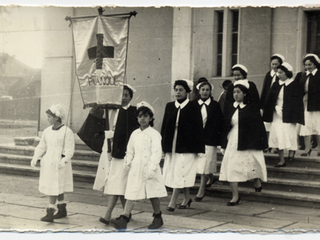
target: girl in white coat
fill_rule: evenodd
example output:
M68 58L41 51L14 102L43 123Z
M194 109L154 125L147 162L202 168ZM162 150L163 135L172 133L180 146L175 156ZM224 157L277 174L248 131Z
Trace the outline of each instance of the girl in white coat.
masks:
M67 216L66 205L64 201L64 192L73 192L73 181L71 161L74 151L75 146L73 133L71 129L64 125L67 113L67 110L63 106L58 104L50 107L46 112L50 126L44 130L40 141L35 150L33 158L30 166L35 167L38 160L42 157L41 162L39 185L39 191L44 194L49 196L49 205L47 209L47 215L40 219L42 221L51 222L55 219L61 218ZM58 211L54 216L55 208L55 204L58 199Z
M129 169L127 184L125 194L125 199L127 199L124 210L120 218L110 220L111 225L117 229L126 229L130 214L134 206L134 201L144 199L150 199L154 212L153 216L154 218L152 223L147 227L150 229L159 229L163 224L160 208L160 202L159 198L167 196L163 178L161 174L161 170L159 164L162 156L161 137L160 133L153 128L152 129L154 118L154 111L150 104L143 101L137 105L137 117L140 127L131 134L127 147L127 151L124 164Z

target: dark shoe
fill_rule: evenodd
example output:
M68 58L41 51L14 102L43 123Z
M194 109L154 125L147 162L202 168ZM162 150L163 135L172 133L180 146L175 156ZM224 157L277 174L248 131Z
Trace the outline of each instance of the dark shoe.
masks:
M167 207L166 210L170 212L174 212L175 210L175 208L169 207Z
M310 155L312 151L312 149L311 149L306 153L302 153L301 156L310 156Z
M295 154L297 152L294 151L292 156L288 156L287 160L290 162L290 161L294 160Z
M211 187L212 185L212 183L213 185L216 181L215 177L211 174L210 173L209 179L206 184L205 187Z
M262 151L265 153L269 153L268 152L270 153L272 149L273 148L268 148Z
M132 218L132 214L130 212L128 223L129 223ZM115 218L115 220L117 220L121 219L121 214L119 217Z
M57 205L58 211L53 217L55 219L59 219L67 216L66 206L65 202L64 204L59 204Z
M262 190L262 186L258 188L255 188L255 192L261 192Z
M110 221L110 225L117 229L118 230L125 230L127 227L127 223L129 222L129 218L124 215L119 215L121 216L116 219L111 219Z
M202 200L205 196L205 192L203 196L204 197L197 197L197 195L194 199L195 202L199 202L202 201Z
M190 197L190 199L186 205L184 205L180 204L178 208L181 209L186 209L188 207L189 209L192 202L192 200Z
M104 225L109 225L109 221L108 221L102 217L100 217L99 220L100 222L106 224Z
M41 221L49 222L53 222L54 220L53 213L54 215L55 209L53 208L47 208L46 211L47 211L47 215L41 218Z
M159 214L154 214L153 212L153 216L154 218L152 222L148 227L148 229L159 229L162 225L163 227L163 220L161 215L162 215L161 211Z
M236 202L229 202L228 201L227 206L233 206L238 205L240 201L240 196Z
M285 167L286 166L286 162L282 163L284 164L279 164L279 163L273 166L276 167Z
M273 152L274 154L278 154L279 152L278 148L277 150L276 148Z

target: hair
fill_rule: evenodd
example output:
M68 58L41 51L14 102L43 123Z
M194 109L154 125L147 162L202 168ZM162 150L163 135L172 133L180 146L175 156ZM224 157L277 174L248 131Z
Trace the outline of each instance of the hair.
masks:
M279 69L280 69L285 72L285 74L288 78L292 78L293 77L293 73L286 68L285 66L281 65L280 65L276 68Z
M187 81L181 80L176 80L174 84L174 88L178 85L182 86L186 91L188 93L192 92L191 91L191 90L186 82Z
M225 90L232 82L231 80L224 80L222 84L222 86Z
M211 93L212 91L212 85L208 82L201 82L200 86L199 87L199 92L200 90L203 86L208 85L210 89Z
M247 74L242 68L238 67L234 67L233 69L232 67L232 72L236 71L234 70L239 70L242 75L244 78L245 80L247 78Z
M151 121L150 122L149 124L152 128L154 125L154 116L153 112L147 107L144 106L140 107L136 110L136 114L137 118L139 114L140 113L144 115L146 114L150 116Z
M272 56L270 59L271 62L272 60L277 59L279 61L280 65L283 63L282 59L280 57L276 56Z
M57 122L58 121L60 123L62 123L62 119L59 117L58 117L53 113L52 112L49 108L46 112L48 114L56 118L58 118Z
M124 86L123 90L128 90L130 97L133 98L133 93L132 89L128 88L130 87Z
M250 102L250 97L248 89L244 86L240 84L238 84L234 86L234 90L235 88L239 88L244 94L247 94L244 96L243 103L246 104Z
M315 68L319 68L320 65L317 61L314 56L309 56L305 58L304 57L303 63L304 65L306 61L309 60L317 67Z

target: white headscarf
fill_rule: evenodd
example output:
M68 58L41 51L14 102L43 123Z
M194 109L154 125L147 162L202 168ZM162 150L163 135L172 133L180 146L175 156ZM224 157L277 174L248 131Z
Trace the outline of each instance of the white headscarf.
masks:
M66 107L60 104L55 104L57 105L52 105L49 109L55 116L61 118L62 123L65 123L66 122L67 114L68 112Z

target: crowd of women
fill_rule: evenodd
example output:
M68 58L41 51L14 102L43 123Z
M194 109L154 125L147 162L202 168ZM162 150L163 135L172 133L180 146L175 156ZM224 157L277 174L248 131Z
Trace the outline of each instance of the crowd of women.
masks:
M279 162L275 167L286 167L286 161L292 161L298 148L298 136L304 136L305 151L301 156L308 156L311 152L311 136L315 134L320 144L320 74L318 70L320 60L316 54L307 54L303 60L305 71L298 73L294 79L292 66L279 54L274 54L271 58L271 71L266 74L260 98L255 82L247 80L248 70L244 65L236 64L231 68L235 83L224 84L225 92L220 95L219 103L212 98L213 85L205 78L200 78L195 87L190 80L176 80L173 87L176 100L168 103L165 108L160 133L153 128L154 120L154 109L149 103L142 101L135 107L129 104L136 89L127 84L123 88L122 108L109 110L96 106L90 110L90 115L98 119L108 117L110 130L106 130L96 178L93 189L103 191L108 197L107 212L98 220L107 225L111 225L117 229L126 229L136 200L150 199L154 211L152 223L147 228L152 229L160 228L163 224L162 213L160 207L160 198L167 196L166 187L173 189L166 211L174 212L176 208L183 209L189 208L192 202L189 189L194 186L197 173L201 176L199 189L193 201L200 201L204 198L206 187L214 182L213 174L217 172L217 150L219 145L223 156L219 180L229 182L233 198L226 205L234 206L239 204L238 182L253 180L255 193L263 191L261 181L267 182L267 171L263 152L273 148L278 150ZM60 105L54 105L47 110L48 120L51 126L44 130L41 140L35 151L31 164L34 167L42 155L39 185L39 191L49 196L49 204L46 215L40 220L51 222L55 219L67 216L63 193L73 191L71 161L74 150L74 142L72 131L64 125L66 110ZM123 212L118 218L112 218L112 212L117 202L119 197L123 207ZM189 100L189 96L194 89L198 94L197 100ZM183 192L183 201L177 205L178 195ZM163 174L159 164L164 153ZM284 150L288 150L288 158L284 157ZM58 212L54 215L56 200Z

